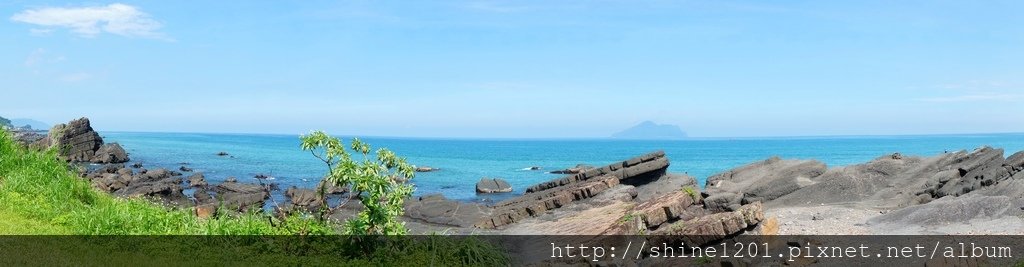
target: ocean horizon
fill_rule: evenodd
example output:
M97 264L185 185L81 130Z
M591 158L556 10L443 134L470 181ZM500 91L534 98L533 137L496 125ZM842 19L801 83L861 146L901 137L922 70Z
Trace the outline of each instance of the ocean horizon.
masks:
M491 202L519 195L529 186L563 176L549 173L581 164L600 166L623 160L656 150L663 150L671 161L668 172L693 175L701 186L709 176L753 162L776 156L786 159L810 159L822 161L830 167L844 166L866 162L881 156L898 153L908 156L933 156L938 154L987 146L1004 149L1006 156L1024 149L1024 133L979 134L764 137L692 138L681 140L558 139L434 138L406 137L359 137L376 148L388 148L418 167L428 166L441 169L433 172L418 173L413 181L417 188L416 195L440 193L449 198L466 201ZM119 142L129 153L133 163L141 163L147 168L175 169L184 166L203 173L211 183L219 183L232 176L243 182L255 182L255 174L270 175L269 182L276 183L283 189L291 186L313 188L327 169L324 164L299 147L299 135L274 134L113 132L100 132L106 142ZM513 193L479 195L475 193L475 183L484 177L506 179L513 187ZM216 156L220 151L227 152L230 156ZM351 136L340 136L347 144ZM276 201L285 201L278 193ZM541 170L529 170L538 166Z

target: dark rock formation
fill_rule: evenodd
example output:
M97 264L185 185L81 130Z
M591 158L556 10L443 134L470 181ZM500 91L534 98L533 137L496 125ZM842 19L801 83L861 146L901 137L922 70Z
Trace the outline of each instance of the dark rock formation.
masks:
M477 222L486 217L491 213L491 209L485 206L475 203L469 203L449 200L438 194L434 194L426 196L408 199L405 203L405 216L412 219L429 223L460 227L473 227Z
M317 193L311 189L302 189L292 186L285 191L285 195L290 199L290 210L300 209L310 212L318 211L322 205Z
M257 184L250 184L226 181L215 188L219 201L227 208L241 212L247 212L251 210L257 210L262 208L266 199L271 196L265 187Z
M556 174L578 174L594 168L593 166L586 165L582 164L578 164L578 165L574 167L561 170L557 170L549 172L549 173Z
M91 162L96 163L122 163L127 162L130 160L127 153L125 151L119 144L116 143L102 144L99 149L95 151Z
M662 150L625 161L616 163L599 168L590 168L583 172L542 183L528 188L527 193L537 192L586 180L607 175L612 175L624 181L628 179L639 178L645 182L649 182L651 178L657 178L662 176L669 165L669 162Z
M187 181L190 187L206 187L208 184L203 173L195 173L187 178Z
M180 166L179 169L179 171L184 172L193 172L193 169L185 166Z
M83 117L72 121L66 124L60 124L53 127L45 138L38 139L32 146L43 149L53 147L58 149L60 157L70 162L116 163L121 163L129 161L128 155L122 147L116 143L104 144L102 139L97 132L94 131L88 119Z
M229 153L222 151L215 154L218 156L229 156Z
M702 246L742 232L764 220L763 208L761 202L756 202L739 207L734 211L709 214L692 219L678 222L663 226L650 233L648 240L653 243L679 244L683 243L692 246Z
M49 131L48 136L40 141L43 144L39 147L57 147L60 156L68 161L77 162L89 162L94 158L95 152L99 149L103 142L98 133L93 130L88 119L83 117L72 121L66 124L59 124L55 126Z
M662 150L599 168L592 168L580 173L553 180L530 187L523 196L503 201L494 205L495 209L490 216L481 220L474 225L480 228L496 228L521 221L528 218L539 216L550 210L561 208L573 202L591 198L620 184L644 184L652 182L665 175L669 162Z
M183 194L182 181L181 176L176 176L164 169L157 169L146 173L133 176L126 186L114 192L115 195L123 197L144 197L160 201L165 204L175 206L187 206L192 204L188 197Z
M823 165L815 162L779 160L775 158L738 168L709 178L705 191L708 196L705 201L707 207L712 210L733 210L741 204L762 201L770 207L799 206L851 203L865 207L884 209L898 209L927 203L946 197L957 197L971 194L993 196L1024 196L1024 182L1018 182L1015 177L1024 169L1024 154L1018 153L1004 159L1002 149L983 147L970 152L959 151L926 158L901 155L897 156L889 155L877 158L867 163L830 169L822 173Z
M639 217L643 222L645 227L650 230L658 229L662 224L681 220L686 221L708 213L704 209L701 194L692 188L689 190L676 190L676 191L637 205L631 213Z
M511 185L503 179L497 178L492 179L488 178L482 178L476 185L476 191L478 194L501 193L513 192Z

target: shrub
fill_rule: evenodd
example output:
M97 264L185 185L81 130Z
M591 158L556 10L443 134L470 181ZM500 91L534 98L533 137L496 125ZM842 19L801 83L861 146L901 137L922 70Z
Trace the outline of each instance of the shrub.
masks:
M404 212L404 200L413 194L413 188L407 182L414 177L414 168L401 158L389 150L382 148L375 151L374 158L370 156L371 147L357 138L352 139L349 149L362 157L355 160L340 139L328 135L321 131L315 131L308 135L301 136L301 147L325 163L329 171L318 189L321 205L321 213L319 217L323 220L330 213L344 206L354 196L358 196L364 208L356 217L345 222L345 233L357 235L375 234L396 235L405 234L407 231L403 222L398 219ZM350 188L349 199L333 207L329 207L326 198L326 187L331 185Z

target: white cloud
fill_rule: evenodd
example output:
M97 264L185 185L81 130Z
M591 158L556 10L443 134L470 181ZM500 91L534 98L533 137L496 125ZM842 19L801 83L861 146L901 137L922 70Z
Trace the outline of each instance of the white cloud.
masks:
M99 6L72 8L52 7L29 9L13 15L10 19L13 21L27 23L47 27L43 29L30 29L33 34L47 34L55 28L68 28L73 32L85 37L93 37L104 32L130 37L139 37L165 39L164 35L158 31L163 25L159 22L152 19L150 15L133 6L117 3L104 6Z
M963 102L986 101L1012 101L1020 99L1022 95L1012 94L972 94L968 95L964 95L944 97L939 97L921 98L916 100L926 102L940 103Z

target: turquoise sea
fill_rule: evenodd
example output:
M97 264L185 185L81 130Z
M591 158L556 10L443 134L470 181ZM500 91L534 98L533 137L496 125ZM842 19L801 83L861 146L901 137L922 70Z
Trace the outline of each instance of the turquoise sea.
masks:
M375 147L389 148L415 165L441 168L437 172L418 173L414 181L418 195L441 192L449 198L474 201L496 200L521 193L528 186L561 176L546 172L573 166L582 163L599 166L657 150L664 150L671 161L670 172L691 174L702 184L708 176L736 167L776 155L784 158L821 160L831 167L862 163L880 156L897 152L907 155L931 156L947 151L970 150L986 145L1006 149L1006 156L1024 149L1024 134L972 134L966 135L815 137L771 138L725 138L670 141L592 140L483 140L392 138L361 138ZM159 133L102 132L105 142L119 142L128 151L133 162L141 162L148 168L163 167L176 170L183 163L199 172L203 172L211 183L218 183L231 175L240 181L255 182L254 174L269 174L282 189L291 185L312 188L327 169L322 162L300 149L298 135ZM495 177L507 179L515 189L513 194L482 196L475 195L475 184L481 177ZM229 152L230 157L215 156L218 151ZM542 167L540 171L527 170L532 166Z

